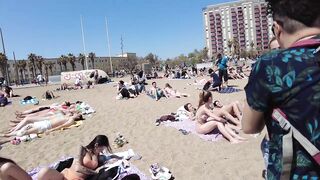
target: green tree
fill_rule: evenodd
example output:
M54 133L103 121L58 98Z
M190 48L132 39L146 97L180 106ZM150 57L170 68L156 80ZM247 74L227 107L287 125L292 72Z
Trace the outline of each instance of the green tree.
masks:
M17 65L21 76L21 80L24 80L25 78L25 72L27 64L25 60L21 60L20 62L19 60Z
M44 61L44 58L41 56L37 56L36 59L36 65L41 75L43 74L43 70L42 69Z
M36 61L37 57L36 54L32 53L31 52L28 56L28 60L31 62L32 68L29 69L33 71L30 72L32 72L32 76L34 79L36 72Z
M68 60L66 59L68 59L65 55L61 55L59 59L59 60L62 66L63 64L64 68L64 71L67 71L67 64Z
M94 69L94 65L95 57L96 57L95 53L91 52L90 52L88 56L92 64L92 69Z
M7 67L7 62L8 60L6 55L2 53L0 53L0 68L3 76L6 80L8 83L7 70L6 65Z
M82 65L83 71L85 68L85 55L84 55L80 53L78 59L79 63Z
M76 58L72 53L69 53L67 59L68 57L68 60L71 65L73 71L75 71L76 65L75 66Z
M149 53L145 58L153 67L156 63L155 55L151 53Z

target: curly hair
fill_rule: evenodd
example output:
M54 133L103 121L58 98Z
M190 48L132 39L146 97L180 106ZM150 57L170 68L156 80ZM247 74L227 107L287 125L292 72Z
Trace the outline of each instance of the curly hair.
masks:
M268 13L271 14L274 20L280 23L283 27L288 33L293 33L298 30L304 27L320 27L320 0L265 0L268 4Z

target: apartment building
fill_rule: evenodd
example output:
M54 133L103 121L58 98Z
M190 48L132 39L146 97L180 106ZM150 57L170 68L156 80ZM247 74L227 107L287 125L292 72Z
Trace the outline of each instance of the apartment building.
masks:
M204 24L205 38L206 47L208 48L208 54L210 58L217 53L223 53L227 54L231 51L228 46L228 41L233 39L238 42L239 46L241 50L250 50L253 44L255 49L262 50L267 49L269 40L272 36L272 18L268 16L267 11L267 4L262 0L241 0L239 1L231 2L213 5L210 5L203 9Z

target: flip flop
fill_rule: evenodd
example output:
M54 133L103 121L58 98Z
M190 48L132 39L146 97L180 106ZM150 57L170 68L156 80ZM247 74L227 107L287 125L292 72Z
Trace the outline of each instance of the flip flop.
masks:
M191 133L190 132L183 129L179 129L179 130L183 135L187 135Z

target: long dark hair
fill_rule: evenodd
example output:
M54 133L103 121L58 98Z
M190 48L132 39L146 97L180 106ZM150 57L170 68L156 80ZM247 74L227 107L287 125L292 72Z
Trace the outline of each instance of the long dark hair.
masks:
M191 111L188 107L189 104L191 104L191 103L188 103L184 105L184 109L188 111L188 112L192 112Z
M199 96L199 103L198 108L199 108L203 105L208 102L209 98L212 97L212 93L209 91L202 91Z
M166 82L165 87L167 87L171 89L172 88L170 84L168 82L167 84Z
M0 157L0 163L5 163L9 162L15 164L17 164L15 162L11 160L6 158Z
M102 135L98 135L85 147L89 150L93 150L96 144L98 145L96 146L106 146L108 151L109 152L110 152L111 154L112 150L110 146L109 141L107 137L108 136Z

